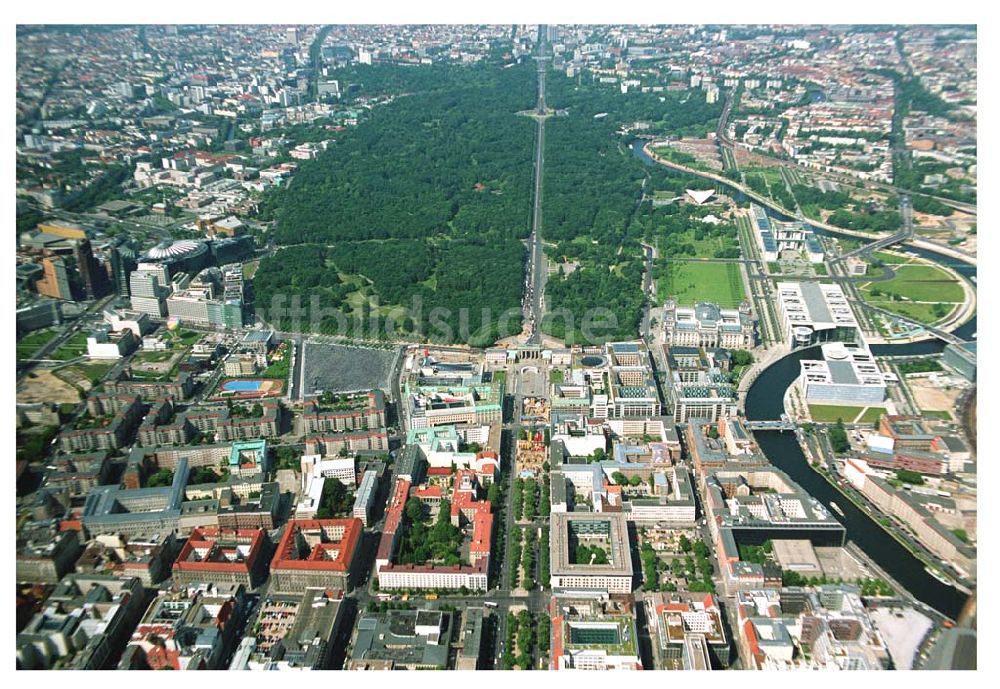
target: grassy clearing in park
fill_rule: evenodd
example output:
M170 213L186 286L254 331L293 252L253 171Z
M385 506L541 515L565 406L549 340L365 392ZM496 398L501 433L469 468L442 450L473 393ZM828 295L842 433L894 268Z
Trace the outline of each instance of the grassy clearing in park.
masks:
M679 304L686 305L704 301L715 303L725 308L735 308L746 299L739 265L734 263L685 262L672 260L666 263L665 277L658 279L657 286L658 298L661 302L667 298L673 298Z
M51 330L46 329L33 332L27 335L17 342L16 347L16 354L18 359L29 358L38 350L54 338L57 333Z
M731 249L741 249L736 236L728 237L724 236L706 237L702 239L695 239L695 232L693 228L680 233L674 233L673 238L681 244L691 244L694 248L694 254L687 254L691 256L710 258L714 257L717 251ZM661 237L667 236L658 230L653 242L659 249Z

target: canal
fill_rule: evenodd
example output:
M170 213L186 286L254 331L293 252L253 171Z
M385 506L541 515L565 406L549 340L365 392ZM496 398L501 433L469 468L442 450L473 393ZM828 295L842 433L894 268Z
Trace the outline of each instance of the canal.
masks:
M794 434L776 431L761 431L754 434L761 449L770 462L786 473L807 492L828 507L835 501L844 514L837 517L845 527L848 539L854 542L877 564L916 598L943 614L956 619L967 597L964 593L941 582L926 571L924 564L890 535L866 512L856 506L810 466ZM747 420L777 420L784 413L783 404L784 393L799 375L800 359L820 357L819 346L794 351L773 364L759 375L747 393L745 408ZM946 344L937 338L914 343L875 345L870 348L876 356L908 356L940 353ZM976 275L976 266L952 257L918 247L906 246L905 250L926 259L949 267L971 282ZM976 333L977 321L976 316L953 332L962 339L972 340ZM660 166L642 149L646 141L639 139L631 144L633 154L645 163ZM859 238L830 231L810 225L817 234L857 240ZM737 203L746 203L749 199L740 191L730 187L729 193ZM784 220L795 219L766 208L769 215Z
M846 528L848 538L856 544L884 570L916 598L953 619L957 617L967 597L964 593L939 581L927 572L924 564L891 536L865 512L857 507L810 466L794 434L787 432L761 431L754 434L761 449L770 462L786 473L808 493L828 507L834 500L844 513L836 517ZM747 394L746 413L748 420L772 420L780 418L783 411L783 394L799 374L799 360L819 356L819 346L794 351L770 366L756 379Z

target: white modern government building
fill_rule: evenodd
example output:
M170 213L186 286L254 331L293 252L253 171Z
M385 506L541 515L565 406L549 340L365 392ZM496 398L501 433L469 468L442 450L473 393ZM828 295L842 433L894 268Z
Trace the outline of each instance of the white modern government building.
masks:
M764 261L771 262L779 260L782 252L787 250L804 252L811 263L822 263L824 259L823 249L810 227L799 221L786 222L774 220L767 215L764 208L756 204L751 204L750 214L755 236Z
M807 403L858 405L881 405L886 397L887 375L882 372L866 345L849 345L841 343L829 343L821 346L823 360L804 360L800 362L800 380Z
M825 342L859 342L861 338L859 328L850 304L839 285L810 282L794 283L780 281L777 285L779 306L784 334L793 348L807 346Z

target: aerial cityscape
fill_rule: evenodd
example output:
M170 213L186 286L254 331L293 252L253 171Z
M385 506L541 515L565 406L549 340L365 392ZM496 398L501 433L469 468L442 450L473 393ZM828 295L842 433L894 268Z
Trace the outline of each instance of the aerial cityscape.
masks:
M365 25L16 25L16 668L26 670L975 670L977 662L977 27L958 25Z

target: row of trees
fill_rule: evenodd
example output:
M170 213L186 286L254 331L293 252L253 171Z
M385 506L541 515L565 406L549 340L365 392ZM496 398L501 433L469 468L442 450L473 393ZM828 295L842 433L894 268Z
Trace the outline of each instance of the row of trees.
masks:
M546 517L549 513L549 480L546 474L541 493L536 479L531 478L525 479L519 477L515 480L512 500L515 520L525 518L532 520L540 514Z
M550 581L549 538L549 526L543 526L540 539L541 547L539 553L539 581L543 587L548 586Z
M522 670L534 670L534 651L539 641L533 622L533 617L526 609L521 611L516 616L512 613L507 614L507 632L505 640L505 651L502 657L502 669L510 670L516 665ZM548 639L546 634L544 645L547 652L548 646ZM515 639L518 653L515 657ZM539 632L543 629L539 625ZM545 627L547 632L548 623Z
M537 584L535 573L535 565L536 551L538 544L537 531L533 528L529 528L524 531L524 544L521 565L524 575L524 579L523 588L530 590L534 589Z
M511 589L515 589L519 586L521 579L519 566L522 558L523 529L515 526L510 536L510 567L509 584Z

